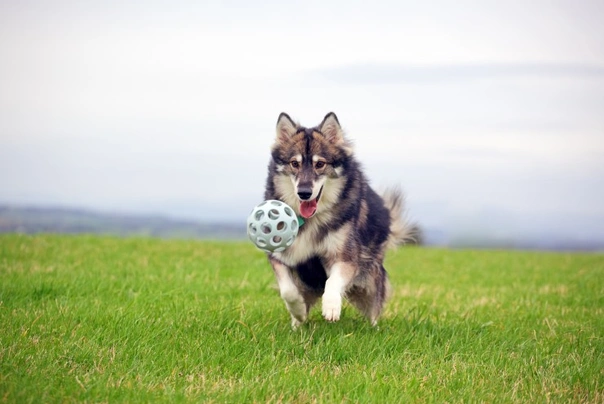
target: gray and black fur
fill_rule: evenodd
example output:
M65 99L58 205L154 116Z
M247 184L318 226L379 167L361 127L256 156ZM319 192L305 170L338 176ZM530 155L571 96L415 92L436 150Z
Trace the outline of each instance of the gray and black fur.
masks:
M388 276L383 266L384 255L387 247L403 243L409 236L409 229L403 218L403 198L399 191L391 190L380 196L369 185L353 153L351 144L346 138L334 113L328 113L317 127L306 128L296 123L283 112L277 122L277 137L272 149L266 186L265 199L278 199L290 205L298 215L309 215L292 246L280 253L268 254L279 285L280 292L291 315L294 328L307 319L310 308L322 297L323 315L328 321L337 321L340 317L342 296L357 308L375 325L381 313L389 290Z

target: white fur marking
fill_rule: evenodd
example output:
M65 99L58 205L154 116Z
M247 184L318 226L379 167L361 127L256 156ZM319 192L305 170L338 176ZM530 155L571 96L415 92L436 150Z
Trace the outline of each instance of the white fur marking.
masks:
M313 199L317 198L322 187L324 186L326 179L325 177L321 177L318 181L313 181L313 189L311 197L311 199ZM322 201L319 201L319 205L320 203Z
M295 210L299 216L299 200L296 192L296 188L291 179L293 177L282 175L278 175L273 179L277 195L281 195L283 201Z
M332 266L329 276L325 285L325 291L322 300L322 313L324 318L328 321L338 321L340 318L342 303L342 296L348 284L342 274L342 263L337 263Z
M292 279L288 268L281 264L273 263L274 268L277 273L277 278L279 286L281 299L282 297L292 318L292 327L296 327L306 320L307 312L303 296L299 292Z

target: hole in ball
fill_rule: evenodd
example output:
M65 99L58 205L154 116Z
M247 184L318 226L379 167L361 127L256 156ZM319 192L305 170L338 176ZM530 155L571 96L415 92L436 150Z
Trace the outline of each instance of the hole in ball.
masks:
M293 212L289 207L285 207L284 210L287 215L291 217L293 217Z
M257 211L255 215L255 219L258 221L262 219L264 216L264 211L260 210L258 211Z
M265 234L270 234L272 230L272 228L269 223L263 223L261 227L262 232Z
M270 209L268 213L269 218L274 220L279 218L279 211L276 209Z
M253 235L256 234L257 230L257 228L255 224L251 223L249 226L249 233Z
M277 244L281 243L282 239L280 236L274 236L272 239L272 241L276 244Z
M264 247L268 245L267 244L265 240L261 238L259 238L256 240L256 244L260 247Z
M291 246L292 242L293 244L294 239L295 238L291 237L287 240L286 245L287 246L289 246L287 247Z
M296 231L298 227L298 222L295 220L293 220L291 226L293 231Z
M271 204L275 206L281 206L282 203L280 201L276 201L275 200L271 201Z
M277 225L277 230L282 231L286 230L287 226L287 224L283 221L279 221Z

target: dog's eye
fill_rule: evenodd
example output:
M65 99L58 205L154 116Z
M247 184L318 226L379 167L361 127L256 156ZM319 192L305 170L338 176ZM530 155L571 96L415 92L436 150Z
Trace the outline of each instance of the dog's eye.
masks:
M292 160L290 163L291 167L295 169L298 169L300 167L300 163L296 160Z
M317 161L315 165L316 170L317 169L321 169L325 167L326 163L323 161Z

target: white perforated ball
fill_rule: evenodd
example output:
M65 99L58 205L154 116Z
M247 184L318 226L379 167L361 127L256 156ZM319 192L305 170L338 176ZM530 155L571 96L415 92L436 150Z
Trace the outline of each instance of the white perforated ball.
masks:
M292 208L280 201L274 200L268 200L256 206L249 215L247 221L247 233L251 241L260 249L266 252L280 252L292 245L298 233L299 227L298 220Z

